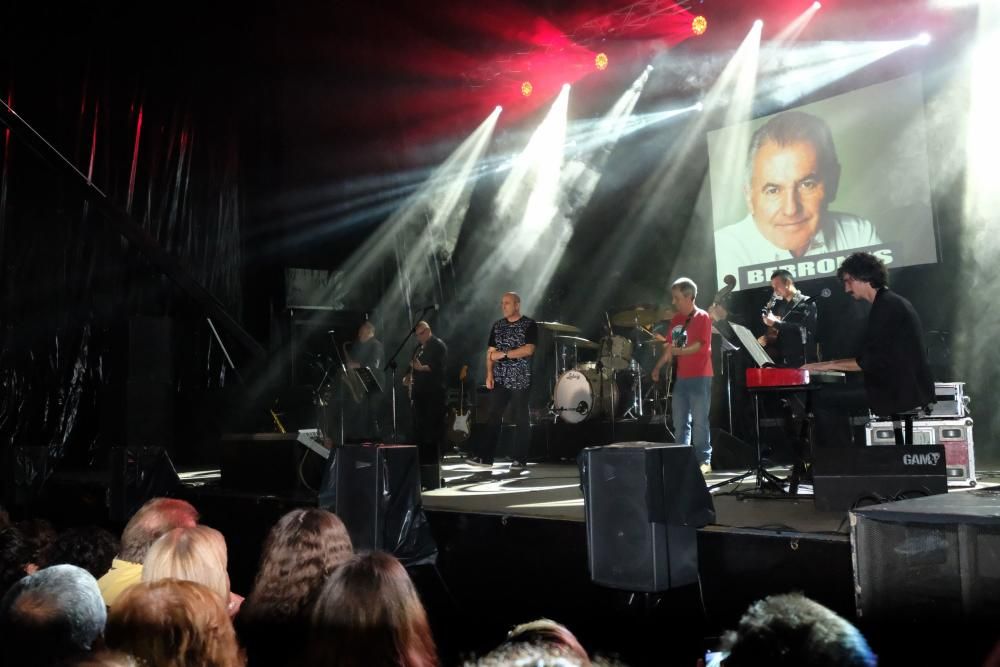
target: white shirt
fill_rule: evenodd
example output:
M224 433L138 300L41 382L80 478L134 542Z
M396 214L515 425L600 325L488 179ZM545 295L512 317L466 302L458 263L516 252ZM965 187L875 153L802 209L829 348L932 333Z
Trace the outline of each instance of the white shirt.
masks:
M760 232L750 214L737 223L719 229L715 234L715 249L720 279L727 274L737 275L740 267L773 262L781 262L795 259L791 252L773 245ZM882 244L871 221L850 214L827 211L823 216L819 229L811 241L804 255L814 255Z

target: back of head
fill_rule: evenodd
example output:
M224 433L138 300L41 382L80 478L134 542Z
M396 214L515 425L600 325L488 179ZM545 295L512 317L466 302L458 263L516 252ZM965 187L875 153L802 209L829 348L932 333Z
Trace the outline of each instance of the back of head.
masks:
M16 523L30 549L29 562L39 568L43 568L50 564L49 557L50 550L57 537L57 532L49 520L39 518L31 518Z
M133 516L126 525L122 533L120 559L134 563L142 563L150 547L162 535L175 528L195 526L200 516L191 504L182 500L170 498L154 498L143 505Z
M108 647L131 654L147 665L179 667L229 667L243 664L232 624L223 603L213 591L195 582L167 579L132 586L119 598L109 615L105 638Z
M409 576L397 559L386 553L372 552L357 555L336 569L321 590L312 612L307 664L332 666L364 664L374 666L430 667L438 664L436 651L425 612Z
M283 516L271 530L263 547L260 565L253 589L240 611L242 620L279 622L304 620L309 608L327 577L338 566L352 557L353 549L348 532L342 521L333 513L317 508L295 509Z
M96 577L101 577L111 568L112 562L120 547L118 539L108 531L96 526L72 527L60 533L50 548L48 560L50 564L72 564L83 568Z
M88 652L104 630L107 612L95 578L84 569L71 565L57 565L39 571L20 580L7 593L0 602L0 640L5 664L20 665L49 664Z
M220 532L212 528L200 525L174 529L163 535L152 545L143 564L142 581L149 582L170 578L196 582L205 585L216 593L223 602L229 599L229 580L227 570L227 552L224 538Z
M846 620L827 608L799 594L773 595L752 605L741 619L736 632L728 634L725 640L729 654L725 661L726 667L742 667L764 665L771 667L789 667L809 664L816 667L875 667L877 660L860 632Z
M19 529L15 525L0 528L0 597L15 583L26 575L25 569L30 561L30 547Z
M582 665L590 665L588 654L571 631L563 625L552 620L544 618L516 626L510 633L507 640L508 644L526 643L545 644L557 647L559 651L570 657Z
M530 641L528 642L505 643L474 661L465 663L465 667L507 667L511 665L529 665L533 667L587 667L591 664L589 660L585 661L564 646L542 641Z

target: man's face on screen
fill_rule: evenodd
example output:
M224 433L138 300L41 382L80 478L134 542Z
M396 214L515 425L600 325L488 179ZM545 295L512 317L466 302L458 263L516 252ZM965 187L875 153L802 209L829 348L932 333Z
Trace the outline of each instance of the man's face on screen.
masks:
M804 253L818 230L825 203L826 192L822 176L818 171L816 148L809 142L799 142L783 145L768 140L758 150L754 160L750 183L745 191L747 204L759 231L769 242L798 256Z

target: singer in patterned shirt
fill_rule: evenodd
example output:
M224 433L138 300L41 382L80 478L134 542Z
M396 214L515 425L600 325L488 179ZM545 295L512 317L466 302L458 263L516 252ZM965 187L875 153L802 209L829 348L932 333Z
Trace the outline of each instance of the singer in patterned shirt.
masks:
M473 466L484 467L492 466L500 435L502 417L508 404L513 403L517 429L511 470L522 470L526 468L530 444L530 421L528 401L531 382L531 358L534 353L538 337L538 329L535 320L520 314L521 301L519 295L513 292L507 292L502 296L501 305L503 316L492 325L486 358L486 386L491 392L491 397L486 439L479 457L467 459L467 463Z

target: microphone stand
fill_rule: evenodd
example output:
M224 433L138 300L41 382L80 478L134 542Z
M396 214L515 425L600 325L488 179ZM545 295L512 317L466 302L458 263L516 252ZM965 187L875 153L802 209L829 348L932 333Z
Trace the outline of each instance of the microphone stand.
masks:
M391 373L391 387L392 437L394 443L397 439L397 400L396 373L397 365L395 360L399 353L409 340L415 334L416 326L421 320L424 314L430 310L434 309L434 306L427 306L422 309L405 337L399 344L389 359L386 365L386 370Z
M344 446L345 442L344 407L344 397L345 387L341 387L337 400L338 405L340 446ZM343 383L348 382L348 372L346 363L340 349L336 342L336 339L331 330L331 343L337 357L336 361L339 365L342 371L342 379ZM332 359L324 373L324 381L327 376L334 363ZM319 389L322 387L323 381L320 381Z

